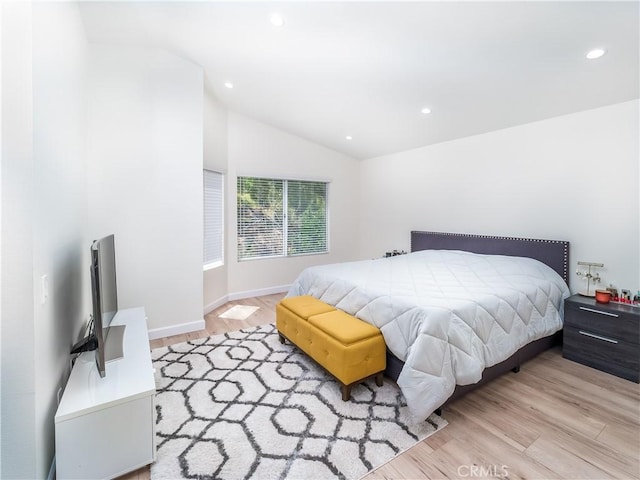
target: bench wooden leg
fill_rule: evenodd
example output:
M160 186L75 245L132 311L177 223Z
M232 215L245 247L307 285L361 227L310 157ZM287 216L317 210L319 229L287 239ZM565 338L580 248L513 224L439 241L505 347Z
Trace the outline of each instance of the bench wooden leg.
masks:
M384 376L383 372L379 372L379 373L375 375L375 380L376 384L378 387L382 387L383 385L383 376Z
M350 397L351 385L344 385L343 383L342 388L342 400L346 402L347 401L351 398Z
M281 344L285 344L285 338L281 333L277 334L279 335L279 339Z

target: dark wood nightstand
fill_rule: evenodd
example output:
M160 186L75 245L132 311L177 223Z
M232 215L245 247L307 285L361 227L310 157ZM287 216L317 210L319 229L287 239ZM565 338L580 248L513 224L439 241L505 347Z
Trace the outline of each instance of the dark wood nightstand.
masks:
M635 382L640 384L640 307L611 302L607 304L597 303L593 298L575 295L565 300L565 314L563 336L563 357Z

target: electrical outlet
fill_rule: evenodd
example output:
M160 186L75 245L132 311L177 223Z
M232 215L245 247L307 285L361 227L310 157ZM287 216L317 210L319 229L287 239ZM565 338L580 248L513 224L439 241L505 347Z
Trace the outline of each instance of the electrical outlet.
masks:
M41 276L41 303L43 306L46 302L49 295L49 286L48 277L46 274Z

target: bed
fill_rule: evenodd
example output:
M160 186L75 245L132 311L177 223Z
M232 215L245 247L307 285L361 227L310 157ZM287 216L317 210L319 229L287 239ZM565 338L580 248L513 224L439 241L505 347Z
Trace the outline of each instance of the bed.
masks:
M422 420L446 403L504 372L519 368L520 364L554 344L562 327L564 299L570 295L567 285L569 243L560 241L415 231L411 233L411 253L388 258L311 267L301 273L290 288L288 296L309 294L380 328L388 348L387 375L398 382L413 416Z

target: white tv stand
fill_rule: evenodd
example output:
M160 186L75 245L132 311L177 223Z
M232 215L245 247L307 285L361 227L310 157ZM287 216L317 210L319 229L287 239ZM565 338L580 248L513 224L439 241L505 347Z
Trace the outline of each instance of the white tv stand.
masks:
M106 376L101 379L95 361L95 352L84 352L76 360L55 416L56 479L99 479L116 477L151 463L155 460L155 415L154 408L155 384L144 308L119 310L110 325L125 325L123 345L124 357L106 364Z

